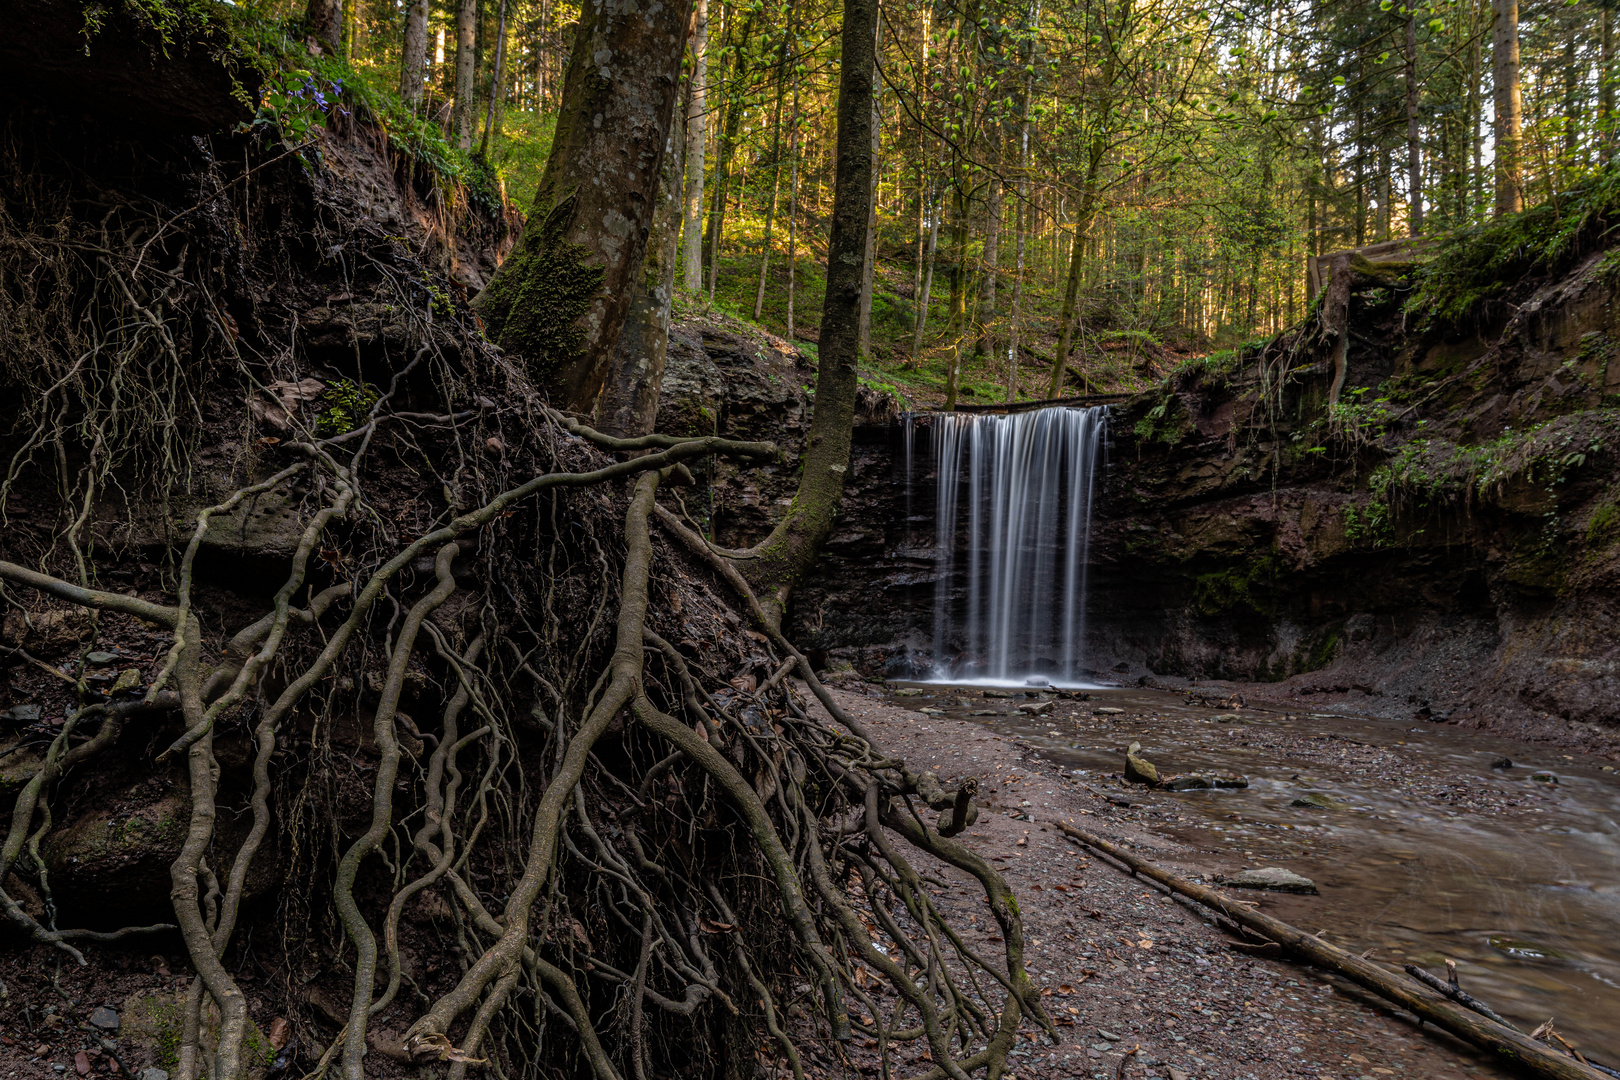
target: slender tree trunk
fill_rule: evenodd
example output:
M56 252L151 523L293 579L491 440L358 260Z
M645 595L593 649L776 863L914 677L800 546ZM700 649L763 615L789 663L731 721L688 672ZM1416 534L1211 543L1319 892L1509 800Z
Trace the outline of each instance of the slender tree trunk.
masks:
M911 359L913 364L918 364L931 301L931 292L937 252L939 226L942 213L942 200L936 196L931 202L931 218L928 231L926 257L920 296L917 301L917 311Z
M978 321L982 330L974 347L977 354L985 354L994 352L990 330L996 320L997 282L999 274L999 242L1002 225L1002 189L1000 177L993 174L988 180L986 199L986 227L980 295L978 299ZM998 171L1000 164L1000 135L998 126L991 156L991 168Z
M608 375L624 317L638 280L656 202L689 24L691 0L644 6L633 0L599 0L585 5L565 81L553 147L522 239L476 302L489 339L523 358L554 405L582 414L593 414Z
M1523 210L1522 155L1522 111L1520 77L1518 0L1493 0L1494 19L1492 36L1493 52L1492 59L1495 126L1495 212L1498 216Z
M789 153L790 157L790 188L788 214L788 227L789 233L787 254L788 274L786 305L786 337L791 341L794 337L796 270L797 211L800 174L800 135L799 84L796 64L793 76L793 98Z
M475 42L476 38L477 0L460 0L457 10L454 101L452 116L452 123L456 145L463 150L470 149L472 137L476 62Z
M1598 160L1606 162L1617 140L1617 119L1615 113L1615 88L1613 16L1607 7L1599 8L1599 102L1602 119L1601 135L1598 143L1603 149Z
M491 139L499 124L501 103L504 98L506 27L507 0L501 0L498 15L496 48L491 75L490 88L483 133L478 156L486 159Z
M309 34L324 51L333 56L339 55L343 38L344 16L344 0L307 0L305 22Z
M837 122L838 147L814 408L797 495L782 522L739 568L756 588L769 617L779 624L792 591L811 566L833 528L848 473L858 375L857 331L861 256L864 251L871 193L871 127L874 90L877 0L844 0Z
M1408 14L1405 29L1405 86L1406 128L1408 165L1409 235L1416 237L1422 234L1423 218L1423 186L1419 121L1418 117L1419 93L1417 78L1417 50L1415 12Z
M945 392L944 411L954 411L959 387L960 371L967 341L970 335L966 322L965 298L968 290L967 273L968 208L963 171L959 164L957 172L958 178L953 191L954 214L953 275L948 335L953 337Z
M599 411L599 430L625 438L651 433L655 426L667 349L682 224L685 130L685 111L677 101L668 138L655 208L640 276L626 315Z
M682 268L683 286L688 293L695 294L702 292L702 218L705 154L709 125L706 105L708 14L708 0L695 0L695 27L690 48L694 61L686 115L685 181Z
M858 319L858 352L864 360L870 353L870 333L875 265L877 254L877 198L880 175L881 100L882 84L878 80L874 85L871 127L872 189L869 205L866 246L863 258ZM881 50L881 21L878 26L875 52Z
M782 118L784 99L787 86L786 67L793 36L793 20L791 16L778 53L771 153L772 167L772 185L767 210L753 318L757 322L762 315L773 236L773 228L781 178Z
M416 109L421 101L426 64L427 44L428 0L411 0L407 11L401 58L399 92L402 100L409 108Z

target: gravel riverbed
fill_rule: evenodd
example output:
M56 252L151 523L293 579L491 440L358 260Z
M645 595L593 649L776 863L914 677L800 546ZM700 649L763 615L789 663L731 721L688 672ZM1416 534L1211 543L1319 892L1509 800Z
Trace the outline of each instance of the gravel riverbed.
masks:
M1054 1046L1027 1022L1011 1061L1019 1077L1141 1077L1264 1080L1272 1077L1367 1078L1390 1077L1454 1078L1510 1075L1472 1049L1387 1007L1358 988L1323 971L1246 955L1199 911L1081 849L1053 826L1060 819L1097 834L1180 873L1208 872L1196 850L1156 829L1141 794L1066 772L1027 743L972 722L919 712L857 690L834 690L840 703L915 769L934 769L944 781L969 774L981 778L981 814L962 839L993 861L1017 893L1025 927L1029 971L1058 1024L1063 1042ZM929 872L949 886L940 901L982 955L999 955L999 927L985 914L982 890L969 876L925 859ZM1245 893L1267 911L1279 902L1270 893ZM1297 902L1283 916L1297 918Z

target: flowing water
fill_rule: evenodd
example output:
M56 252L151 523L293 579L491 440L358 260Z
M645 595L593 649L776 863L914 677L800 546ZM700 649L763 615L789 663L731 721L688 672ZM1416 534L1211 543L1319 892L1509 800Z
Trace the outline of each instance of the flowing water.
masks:
M1457 961L1461 985L1525 1031L1554 1016L1558 1031L1598 1061L1620 1069L1620 779L1593 759L1442 727L1349 716L1203 708L1169 693L1132 689L1094 691L1088 701L1059 700L1049 715L1035 720L1013 713L1017 701L982 698L981 691L923 684L924 696L904 699L905 708L933 703L951 715L1020 737L1098 791L1128 796L1136 805L1124 813L1194 849L1169 857L1186 872L1231 873L1245 867L1281 866L1314 879L1321 896L1266 895L1265 909L1307 931L1326 930L1329 941L1397 967L1412 962L1442 974L1445 957ZM1123 769L1122 749L1137 739L1162 772L1243 773L1250 785L1242 790L1147 791L1108 776ZM1328 810L1295 806L1293 800L1311 792L1325 797ZM1123 708L1122 716L1096 715L1098 707ZM1538 770L1553 773L1556 784L1531 778ZM1492 768L1505 756L1514 767Z
M1071 685L1081 676L1084 656L1088 544L1095 482L1105 446L1107 406L1051 409L1010 415L937 414L931 417L933 463L936 469L936 540L937 580L933 651L937 671L945 678L1022 682L1027 675L1041 674ZM906 468L909 481L913 463L908 436Z

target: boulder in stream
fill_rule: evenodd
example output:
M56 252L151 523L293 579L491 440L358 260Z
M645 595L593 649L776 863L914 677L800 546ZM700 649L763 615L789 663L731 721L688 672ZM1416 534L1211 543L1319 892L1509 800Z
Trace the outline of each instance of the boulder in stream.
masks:
M1036 716L1043 715L1051 710L1053 706L1053 701L1039 701L1020 704L1016 710L1027 715Z
M1216 876L1216 882L1227 887L1255 889L1304 894L1318 894L1318 889L1312 880L1278 866L1244 870L1232 876Z
M1210 777L1199 774L1183 774L1166 778L1161 785L1167 790L1174 791L1203 790L1212 788L1215 784Z
M1125 778L1128 782L1157 786L1160 780L1156 767L1146 759L1140 756L1141 744L1134 741L1126 752Z

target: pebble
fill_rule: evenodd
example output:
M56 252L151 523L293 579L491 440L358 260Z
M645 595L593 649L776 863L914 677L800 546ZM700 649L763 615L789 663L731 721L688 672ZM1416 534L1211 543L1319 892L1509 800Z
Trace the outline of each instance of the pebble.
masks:
M111 652L101 651L93 651L88 654L85 659L90 665L102 666L115 663L119 658L117 654Z

